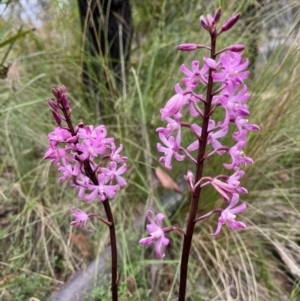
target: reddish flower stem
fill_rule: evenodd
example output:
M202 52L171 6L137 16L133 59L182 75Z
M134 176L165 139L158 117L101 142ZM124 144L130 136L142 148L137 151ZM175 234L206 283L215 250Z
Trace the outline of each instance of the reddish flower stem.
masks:
M114 221L110 205L108 199L102 202L104 206L108 223L104 222L109 228L110 233L111 253L111 279L112 283L111 285L112 297L112 301L118 301L118 281L117 258L117 249L116 234ZM99 185L98 180L92 168L88 159L86 159L83 163L86 176L90 178L94 185ZM64 108L62 108L63 113L67 123L72 135L75 136L76 134L70 117L70 113Z
M110 234L111 250L111 272L112 282L111 286L112 296L112 301L118 301L118 280L117 259L117 249L116 234L114 221L110 205L108 200L105 200L103 203L106 214L108 220L111 224L109 227Z
M186 234L184 238L181 260L180 275L179 294L178 301L185 301L188 266L190 252L194 229L196 221L195 222L198 206L201 191L201 187L202 186L198 185L193 193L189 215L186 228ZM199 144L195 182L196 183L202 178L204 163L205 157L204 159L208 135L208 127L212 101L213 95L213 86L212 71L210 68L208 75L208 82L207 87L206 102L204 102L204 114L202 124L202 130L201 137L197 140L199 140ZM212 32L211 37L211 50L210 57L215 60L216 46L216 34Z

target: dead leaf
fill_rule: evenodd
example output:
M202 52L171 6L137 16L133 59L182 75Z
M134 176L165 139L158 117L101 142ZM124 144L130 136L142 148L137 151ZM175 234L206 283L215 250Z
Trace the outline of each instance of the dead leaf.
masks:
M13 299L13 295L9 292L6 290L2 291L2 292L0 296L0 300L5 301L12 301Z
M299 261L300 246L299 246L295 243L284 244L279 242L280 241L274 241L273 243L277 250L282 260L285 264L292 275L296 277L300 278L300 259Z
M163 186L164 188L176 191L178 193L182 193L182 191L174 180L163 170L159 167L158 166L155 170L155 173L158 179Z
M0 285L3 285L11 279L13 278L13 275L9 275L5 276L1 281L0 279Z
M91 255L91 247L89 243L89 242L84 234L80 233L79 234L71 233L70 235L70 239L73 244L77 247L80 252L82 256L87 257L90 255Z
M127 277L126 279L127 281L129 293L131 294L131 296L134 294L135 290L135 285L134 281L131 277Z
M281 181L284 182L284 183L289 181L290 179L289 175L286 173L283 172L278 175L278 176Z

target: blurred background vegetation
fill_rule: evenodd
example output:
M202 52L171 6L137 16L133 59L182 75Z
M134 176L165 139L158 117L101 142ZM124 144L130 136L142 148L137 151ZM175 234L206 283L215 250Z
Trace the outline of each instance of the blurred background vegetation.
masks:
M174 85L181 80L179 66L184 62L188 67L193 59L202 59L203 52L177 53L174 46L184 42L208 43L208 35L199 25L199 15L215 12L220 5L224 11L221 22L236 12L241 12L242 16L237 26L219 40L218 49L233 43L244 43L247 48L244 55L251 58L251 78L246 81L252 93L250 122L260 125L261 131L250 135L246 153L256 164L247 168L242 183L250 193L242 198L250 207L241 218L249 227L244 231L230 232L226 228L217 239L210 237L216 226L216 216L198 225L193 244L188 287L188 300L263 300L300 301L300 215L300 173L299 145L300 60L299 51L300 3L296 0L226 1L172 0L132 0L134 30L127 86L110 97L103 92L103 96L110 104L110 110L103 119L108 121L109 133L124 145L124 151L129 158L127 174L129 185L112 203L116 218L118 234L124 255L120 264L120 300L176 300L181 239L177 234L170 235L172 240L165 262L154 261L148 248L138 246L139 237L132 237L132 224L137 216L142 216L151 199L160 207L159 200L165 189L158 184L153 185L153 170L159 165L156 145L158 138L155 129L162 124L159 111L173 94ZM101 210L98 203L78 204L76 192L66 184L57 184L58 175L54 167L42 159L48 145L47 134L55 128L46 100L51 96L51 88L64 84L67 88L73 110L74 123L80 120L96 125L100 120L95 108L84 101L86 94L81 81L82 41L79 15L76 1L60 0L19 1L0 1L0 74L0 227L0 300L46 300L76 271L87 266L108 244L107 228L100 223L89 226L96 230L91 234L70 227L70 207L76 204L86 211ZM221 204L216 194L208 188L201 201L200 213ZM169 223L184 225L189 200L188 196ZM210 175L222 172L222 159L216 157L207 164L205 174ZM174 162L171 175L177 182L191 165ZM107 296L109 288L99 286L86 300L110 300ZM106 82L98 82L100 90L106 91ZM135 247L128 248L129 240L136 240ZM154 265L158 270L154 278L150 269ZM110 115L116 117L111 123Z

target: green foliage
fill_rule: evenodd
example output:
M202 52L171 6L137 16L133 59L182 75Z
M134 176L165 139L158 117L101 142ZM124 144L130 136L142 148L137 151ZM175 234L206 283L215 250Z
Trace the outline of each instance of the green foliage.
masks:
M19 275L15 276L7 282L7 284L2 288L8 291L13 291L13 297L15 301L22 301L27 300L32 297L42 300L48 297L47 296L45 288L46 287L50 288L48 280L42 279L37 275L27 275L24 273L20 273Z
M208 39L199 25L199 15L213 12L218 5L225 7L223 20L234 12L243 11L240 26L219 42L218 49L235 42L246 44L248 54L256 64L252 66L252 77L248 82L253 94L250 104L252 114L248 120L261 126L260 133L251 134L246 152L256 163L249 168L242 184L250 191L244 199L249 205L249 209L244 216L249 229L235 233L225 232L217 239L210 238L216 226L216 218L197 225L190 266L189 300L228 300L235 297L239 300L283 300L282 295L294 301L299 300L299 284L292 276L286 281L289 264L283 261L283 254L297 258L299 226L299 145L299 101L300 97L299 80L299 14L292 14L293 19L280 30L280 42L271 52L263 51L269 46L269 24L300 7L297 1L288 0L278 8L274 3L267 10L256 1L200 1L176 0L136 1L132 2L135 31L127 88L116 95L110 113L115 115L116 122L109 125L109 129L123 145L129 158L128 187L112 205L117 218L118 235L124 254L120 263L120 300L152 300L150 293L152 269L159 268L151 287L158 294L155 300L175 300L181 239L176 233L171 234L172 245L164 263L152 260L150 249L140 248L137 243L142 231L141 227L132 235L132 225L137 216L141 216L152 198L159 206L159 199L164 190L150 188L153 170L158 164L159 155L156 150L157 136L155 129L162 125L158 111L172 95L174 86L181 78L179 67L182 63L189 65L193 59L201 59L205 53L177 53L174 48L178 43L195 41L204 44ZM31 297L46 300L56 288L77 270L88 264L93 255L102 253L108 240L106 227L99 223L90 226L96 231L91 235L85 235L92 251L88 258L83 257L75 243L71 243L70 215L69 208L77 202L76 192L67 185L57 184L58 174L48 163L42 160L47 144L47 133L55 127L46 100L51 96L51 87L64 84L68 89L72 105L74 122L84 119L86 124L96 124L99 119L94 106L85 104L81 80L81 43L79 18L75 1L51 1L45 13L51 20L45 17L40 28L30 34L24 29L22 38L12 44L21 33L17 15L1 19L0 44L11 42L1 49L1 60L7 56L5 63L14 63L14 76L0 82L0 176L0 222L3 226L0 231L0 265L0 283L9 275L14 275L2 287L13 295L14 300L25 300ZM203 195L200 212L218 205L218 195L208 188ZM220 173L223 158L214 157L205 167L205 174ZM175 163L171 175L176 181L192 166L185 160L185 164ZM107 300L108 284L93 290L90 297L99 300ZM169 223L183 225L188 205L187 201ZM86 204L87 211L99 210L99 203ZM98 84L102 92L106 91L106 82ZM260 52L258 57L254 46L257 41ZM253 16L251 5L258 8ZM165 264L171 269L166 271ZM31 28L29 23L24 28ZM11 209L4 214L4 209Z

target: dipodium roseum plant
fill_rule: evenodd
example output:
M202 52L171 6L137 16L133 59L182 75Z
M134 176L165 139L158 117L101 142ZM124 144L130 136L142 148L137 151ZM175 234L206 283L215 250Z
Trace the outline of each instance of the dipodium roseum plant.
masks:
M200 48L208 51L210 55L204 56L202 61L193 61L189 69L184 63L179 67L184 76L181 84L177 83L175 87L175 93L160 111L162 120L167 123L166 127L156 129L162 143L157 144L158 151L164 153L160 160L167 169L171 169L173 159L178 161L189 160L195 165L195 172L188 171L185 176L191 195L191 201L189 214L185 230L174 227L163 228L162 222L165 217L161 212L156 217L156 221L153 220L151 211L147 211L147 217L150 223L147 227L149 236L140 240L140 244L146 245L156 243L156 255L160 258L164 257L162 248L169 243L166 233L175 230L183 234L184 240L181 258L179 296L178 301L185 301L187 276L189 256L195 225L214 213L219 214L218 222L213 236L218 236L225 224L232 230L247 228L244 222L238 221L236 215L246 210L246 202L240 202L240 196L247 193L246 188L240 186L240 180L246 173L241 169L247 164L253 164L252 159L246 156L243 151L246 145L248 132L258 130L259 126L249 123L247 117L250 113L247 103L250 96L244 81L250 75L246 69L249 61L241 56L245 46L238 44L229 46L223 49L217 50L217 38L235 25L239 18L239 14L233 16L221 26L217 27L221 14L221 9L218 9L214 16L209 15L200 17L200 22L202 26L210 35L211 40L210 45L187 43L178 45L177 49L183 51L195 51ZM216 208L202 216L197 216L201 191L209 184L213 187L224 201L224 208ZM206 160L212 160L212 156L224 156L229 155L229 162L223 165L229 174L204 176L204 164ZM181 138L184 130L192 132L194 139L189 145L183 146ZM224 120L212 119L216 110L224 110ZM231 133L232 145L222 145L222 138ZM207 89L205 95L198 92L201 85ZM193 123L187 122L193 117Z
M93 217L99 219L109 227L111 247L112 300L117 301L118 297L117 282L118 278L117 267L117 246L114 220L110 206L109 200L115 197L120 188L127 185L126 180L121 176L127 169L126 162L128 157L120 156L123 147L120 145L117 149L113 137L108 137L105 125L100 125L95 128L91 125L86 126L81 122L74 127L71 120L71 110L65 86L58 89L53 89L53 93L55 97L55 101L49 99L48 102L52 110L53 116L57 124L55 130L48 135L49 143L49 147L43 159L50 159L51 163L55 164L61 175L59 182L70 181L71 186L78 190L78 196L82 201L87 202L97 201L103 204L106 218L104 218L95 213L86 213L74 207L70 208L74 219L71 223L72 226L76 226L91 231L87 226L89 219Z

